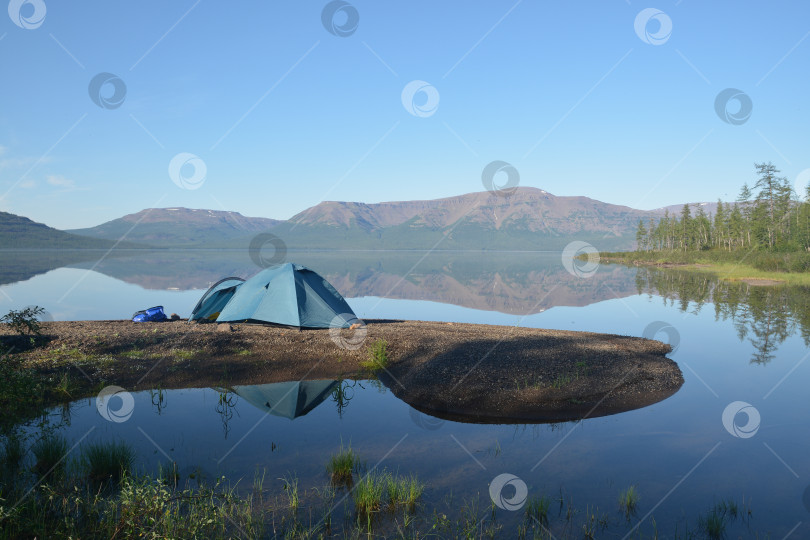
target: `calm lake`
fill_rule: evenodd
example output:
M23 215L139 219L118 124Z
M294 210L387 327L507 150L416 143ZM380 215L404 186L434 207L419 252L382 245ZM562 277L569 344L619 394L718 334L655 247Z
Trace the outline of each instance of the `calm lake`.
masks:
M437 419L415 411L377 381L321 381L305 386L297 384L232 388L196 388L133 393L132 417L121 423L104 420L92 398L53 411L46 421L73 442L111 439L128 441L137 451L137 469L152 472L174 461L182 476L199 480L224 475L249 493L258 470L269 496L281 494L285 479L297 478L306 504L328 481L324 463L342 445L351 444L371 468L416 476L428 486L417 511L452 518L474 513L476 519L502 524L498 536L514 537L525 520L521 483L530 497L550 497L549 523L528 528L551 537L582 537L590 522L596 537L672 537L700 531L700 519L725 500L738 504L737 516L726 513L728 537L810 538L810 352L810 292L807 288L761 287L718 281L703 274L602 264L591 274L566 271L559 253L289 252L286 259L308 266L323 275L344 295L360 319L388 318L474 323L587 331L650 337L669 342L686 382L675 395L657 404L621 414L566 423L506 425L462 423ZM104 252L3 254L0 264L0 313L32 305L43 306L54 320L121 319L155 304L186 318L208 285L227 275L248 277L259 270L244 252L123 252L102 258ZM627 518L619 507L619 494L631 485L640 496L636 512ZM493 510L490 486L504 472L517 477L504 486ZM337 492L335 520L351 511L350 499ZM32 435L41 427L25 427Z

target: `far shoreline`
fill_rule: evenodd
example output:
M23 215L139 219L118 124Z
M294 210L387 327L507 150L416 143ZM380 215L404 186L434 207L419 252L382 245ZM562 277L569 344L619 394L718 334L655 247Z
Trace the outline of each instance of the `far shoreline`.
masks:
M713 261L711 252L647 252L629 251L599 253L599 263L612 264L619 264L627 266L640 266L708 273L726 281L742 282L754 286L766 286L793 285L810 286L810 272L771 271L758 269L744 262L733 262L729 260ZM741 261L745 261L745 253L738 255ZM729 254L725 252L723 258L729 259Z

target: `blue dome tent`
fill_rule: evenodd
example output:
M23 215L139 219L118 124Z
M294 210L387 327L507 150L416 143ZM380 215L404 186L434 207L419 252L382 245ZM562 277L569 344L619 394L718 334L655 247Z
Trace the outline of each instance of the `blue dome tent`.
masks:
M193 311L190 320L204 319L235 323L242 322L267 323L304 328L349 327L357 318L345 300L330 283L317 273L303 266L291 262L267 268L245 281L235 278L227 278L218 282L205 293Z

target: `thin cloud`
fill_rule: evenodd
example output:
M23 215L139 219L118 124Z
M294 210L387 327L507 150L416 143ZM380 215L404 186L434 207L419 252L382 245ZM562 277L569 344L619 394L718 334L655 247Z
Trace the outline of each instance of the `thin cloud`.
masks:
M46 177L46 182L50 185L58 187L66 188L70 189L75 188L75 182L61 175L50 175Z
M57 188L53 193L62 193L78 191L86 191L90 188L85 188L77 187L74 181L61 175L50 175L46 177L46 183Z

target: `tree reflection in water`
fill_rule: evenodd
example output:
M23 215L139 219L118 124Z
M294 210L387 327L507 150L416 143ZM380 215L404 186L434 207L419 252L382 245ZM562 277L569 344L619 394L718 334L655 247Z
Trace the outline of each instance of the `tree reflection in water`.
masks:
M715 320L731 320L741 341L748 339L754 349L750 363L767 364L772 361L779 346L790 336L797 333L802 336L806 344L810 347L810 288L801 286L755 286L742 282L724 281L707 274L673 270L641 267L636 276L636 286L639 294L656 294L662 297L667 305L678 305L681 311L698 314L706 304L714 304Z

